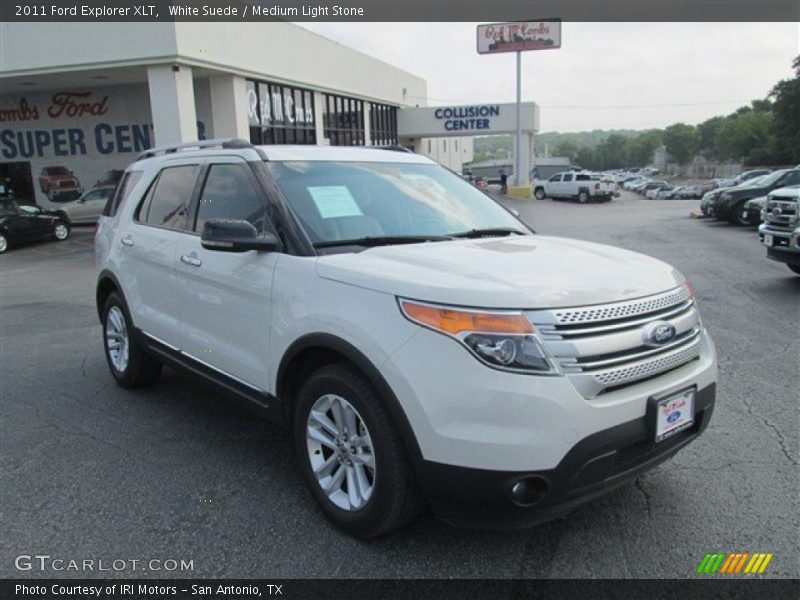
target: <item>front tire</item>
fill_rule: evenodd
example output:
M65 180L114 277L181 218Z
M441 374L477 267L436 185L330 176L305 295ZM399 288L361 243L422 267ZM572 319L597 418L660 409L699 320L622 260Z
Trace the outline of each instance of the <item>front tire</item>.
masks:
M119 293L115 291L110 294L105 303L102 320L103 326L104 351L110 371L119 385L124 388L136 388L151 385L159 378L163 367L162 363L146 353L134 335L134 329L127 306Z
M730 219L731 223L741 226L749 226L753 224L749 217L749 213L746 213L744 209L745 202L741 202L734 206L732 215Z
M296 452L308 485L326 517L348 534L361 538L371 538L400 527L417 517L421 504L421 496L401 437L379 395L364 375L346 362L323 367L311 375L299 392L296 403L294 425Z
M70 228L68 224L64 221L57 221L54 226L54 232L53 234L56 240L60 241L64 241L69 237L70 233Z
M537 188L534 193L535 198L539 200L543 200L546 196L545 192L543 188Z
M9 248L9 244L8 239L4 234L0 233L0 254L1 254L5 253L8 249Z

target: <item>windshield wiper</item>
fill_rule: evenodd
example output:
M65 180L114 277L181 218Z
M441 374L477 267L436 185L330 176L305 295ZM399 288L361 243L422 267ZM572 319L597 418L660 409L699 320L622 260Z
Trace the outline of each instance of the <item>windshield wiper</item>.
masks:
M513 228L496 228L474 229L459 233L453 234L453 237L462 238L473 238L501 236L507 236L512 234L523 235L528 235L524 232Z
M317 242L312 245L316 248L325 248L345 246L359 246L372 247L386 245L407 244L427 242L452 240L451 236L431 235L402 235L398 236L369 236L360 238L341 240L330 240Z

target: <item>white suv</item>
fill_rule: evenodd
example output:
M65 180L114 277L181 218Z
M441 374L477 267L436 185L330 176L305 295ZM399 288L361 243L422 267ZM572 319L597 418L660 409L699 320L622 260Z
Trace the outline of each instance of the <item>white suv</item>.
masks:
M97 301L109 369L122 387L153 384L165 364L184 368L251 402L272 419L291 426L305 479L325 514L349 534L371 537L408 523L426 500L445 521L486 526L530 524L550 519L643 473L695 439L707 426L713 410L717 370L714 346L699 318L691 288L675 268L647 256L597 244L537 235L490 197L427 158L410 153L366 148L254 146L236 139L151 150L128 168L97 229Z

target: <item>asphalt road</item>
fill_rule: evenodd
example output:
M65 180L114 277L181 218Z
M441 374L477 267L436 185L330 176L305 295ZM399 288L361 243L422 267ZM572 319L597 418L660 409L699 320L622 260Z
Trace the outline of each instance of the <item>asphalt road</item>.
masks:
M694 285L705 323L718 344L721 370L716 413L704 437L634 483L581 508L562 520L520 532L486 532L455 529L425 515L408 528L367 543L343 536L322 518L295 467L287 434L238 407L210 387L167 370L158 386L141 392L118 389L107 372L93 299L94 281L90 231L77 231L71 240L14 250L0 258L0 520L0 576L92 576L92 572L15 571L13 558L20 554L46 554L63 559L192 560L192 572L122 571L123 576L260 577L691 577L706 552L758 551L775 553L766 576L800 577L798 473L798 363L800 279L782 265L767 260L752 231L687 217L696 201L644 201L627 194L608 205L582 205L544 201L509 201L538 232L612 244L656 256L680 268Z

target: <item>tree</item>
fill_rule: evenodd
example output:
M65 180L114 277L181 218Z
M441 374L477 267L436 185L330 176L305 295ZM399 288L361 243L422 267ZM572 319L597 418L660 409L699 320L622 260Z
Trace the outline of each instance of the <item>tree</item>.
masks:
M612 134L599 144L598 149L598 156L600 163L600 169L615 169L625 166L626 162L626 150L628 139L624 136L617 134Z
M770 151L774 147L773 134L773 113L753 110L738 112L726 118L719 130L717 137L717 153L720 158L737 160L741 159L747 164L769 164L774 161Z
M662 142L662 133L658 130L651 130L640 134L628 141L626 149L626 158L625 162L627 166L631 166L642 167L648 165L652 162L654 153L656 149Z
M726 118L721 116L717 116L706 120L698 125L697 128L699 138L698 143L698 151L708 158L712 158L717 157L716 152L716 144L718 133Z
M770 96L773 100L773 124L774 144L777 162L797 164L800 160L800 54L792 61L795 72L795 78L780 81L771 91Z
M555 156L568 157L573 163L576 159L580 148L576 142L569 140L563 140L555 148Z
M682 123L677 123L668 127L664 131L663 140L669 154L681 165L688 163L696 154L698 147L699 136L696 127Z

